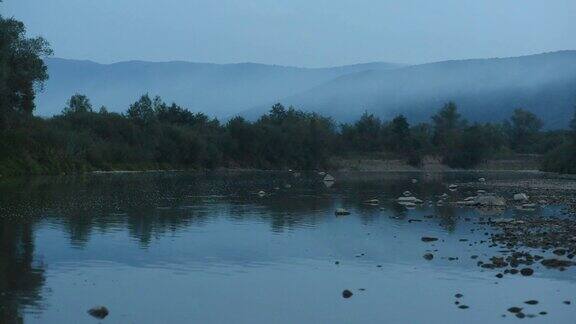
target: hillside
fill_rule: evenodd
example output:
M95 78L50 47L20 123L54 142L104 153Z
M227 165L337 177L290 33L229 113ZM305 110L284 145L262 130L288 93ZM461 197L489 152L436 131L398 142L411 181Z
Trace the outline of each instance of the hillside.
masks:
M464 116L475 121L499 121L509 117L513 109L521 107L536 113L546 121L546 126L550 128L565 127L576 103L576 51L562 51L535 55L511 58L481 59L449 61L411 66L385 71L364 71L342 76L294 96L290 96L280 101L287 105L293 105L305 110L318 112L342 121L349 121L358 118L365 110L387 119L402 112L415 122L425 120L446 102L451 100L456 102ZM266 110L268 106L262 106L243 112L243 115L253 118Z
M255 106L267 104L312 88L340 76L361 71L390 69L400 66L395 64L381 63L371 63L329 68L311 69L249 63L237 64L215 64L180 62L150 62L134 61L111 64L100 64L88 61L48 58L46 60L50 77L43 92L38 95L36 115L49 116L60 112L65 105L66 100L74 93L87 94L96 108L103 104L111 111L123 111L142 94L160 95L167 101L173 101L194 111L201 111L217 117L226 117Z

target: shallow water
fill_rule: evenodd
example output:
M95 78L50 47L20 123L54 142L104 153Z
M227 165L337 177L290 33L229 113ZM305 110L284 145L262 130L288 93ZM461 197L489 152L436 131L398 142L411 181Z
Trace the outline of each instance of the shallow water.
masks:
M501 279L494 277L498 271L480 268L475 262L487 259L501 249L483 242L493 230L476 222L485 217L521 217L526 213L552 216L560 214L562 206L540 207L534 211L507 210L500 216L487 215L476 210L449 205L438 207L427 203L443 193L464 197L472 192L462 188L454 192L447 191L447 184L474 181L480 176L495 178L532 178L537 174L507 174L449 173L443 174L377 173L335 174L337 181L328 187L316 173L304 173L298 177L291 173L161 173L103 174L78 177L51 177L0 181L0 323L98 323L86 311L95 305L105 305L111 311L103 323L475 323L518 321L507 309L512 306L523 307L526 314L549 313L529 320L540 323L574 323L576 316L576 272L573 267L563 272L534 266L535 274L530 277L508 275ZM407 189L427 202L418 209L405 209L393 200ZM338 217L334 215L335 208L347 208L352 215ZM460 310L455 304L457 292L464 295L459 301L470 308ZM427 243L421 241L422 236L438 237L440 241ZM381 201L377 207L363 202L374 197ZM353 296L347 300L341 296L344 289L352 290ZM531 307L522 302L537 299L540 303ZM429 251L435 258L428 262L422 256ZM476 261L470 255L480 255Z

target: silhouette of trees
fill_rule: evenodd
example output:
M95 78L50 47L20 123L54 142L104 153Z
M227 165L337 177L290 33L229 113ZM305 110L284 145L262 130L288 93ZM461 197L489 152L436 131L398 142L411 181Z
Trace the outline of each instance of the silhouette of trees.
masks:
M518 152L526 153L530 151L532 145L537 142L541 130L543 126L543 122L538 117L532 113L523 109L515 109L510 121L506 121L504 125L508 134L511 148Z
M35 89L42 88L43 82L48 79L47 68L41 58L52 53L47 41L41 37L31 38L26 38L26 30L23 23L12 18L7 19L0 16L0 127L4 129L16 125L24 119L31 116L34 109Z

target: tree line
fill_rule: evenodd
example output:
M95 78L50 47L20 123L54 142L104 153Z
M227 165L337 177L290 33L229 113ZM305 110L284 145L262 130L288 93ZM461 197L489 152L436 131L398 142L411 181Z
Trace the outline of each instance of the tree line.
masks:
M455 103L450 102L441 107L428 123L411 124L402 114L387 122L366 112L354 123L338 124L330 118L277 104L266 114L253 122L237 116L223 123L202 113L192 112L174 103L166 103L159 97L144 95L128 107L124 113L110 112L105 106L95 110L87 96L77 93L69 99L61 114L45 119L33 116L35 95L49 75L41 57L52 54L48 42L41 38L26 38L24 25L17 20L0 18L0 174L32 174L124 169L208 169L220 167L274 169L290 168L303 169L331 168L332 157L354 158L358 156L397 157L416 167L422 165L423 157L431 155L439 156L444 164L456 168L471 168L491 158L511 153L544 154L542 169L576 174L576 113L570 130L543 131L543 122L528 110L516 109L510 119L500 123L472 123L462 118Z

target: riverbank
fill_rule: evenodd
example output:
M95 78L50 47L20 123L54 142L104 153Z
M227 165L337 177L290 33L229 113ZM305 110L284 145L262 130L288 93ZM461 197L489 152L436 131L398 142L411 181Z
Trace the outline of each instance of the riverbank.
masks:
M452 168L442 163L441 157L437 156L427 156L423 158L421 167L415 167L410 165L403 159L391 157L392 158L377 158L366 156L360 156L356 158L346 157L347 158L337 157L330 159L330 164L334 170L341 171L415 171L436 172L460 170L472 171L470 170L486 171L539 171L542 157L540 155L528 154L521 155L517 154L494 159L490 159L483 162L472 168L466 169L458 169Z

